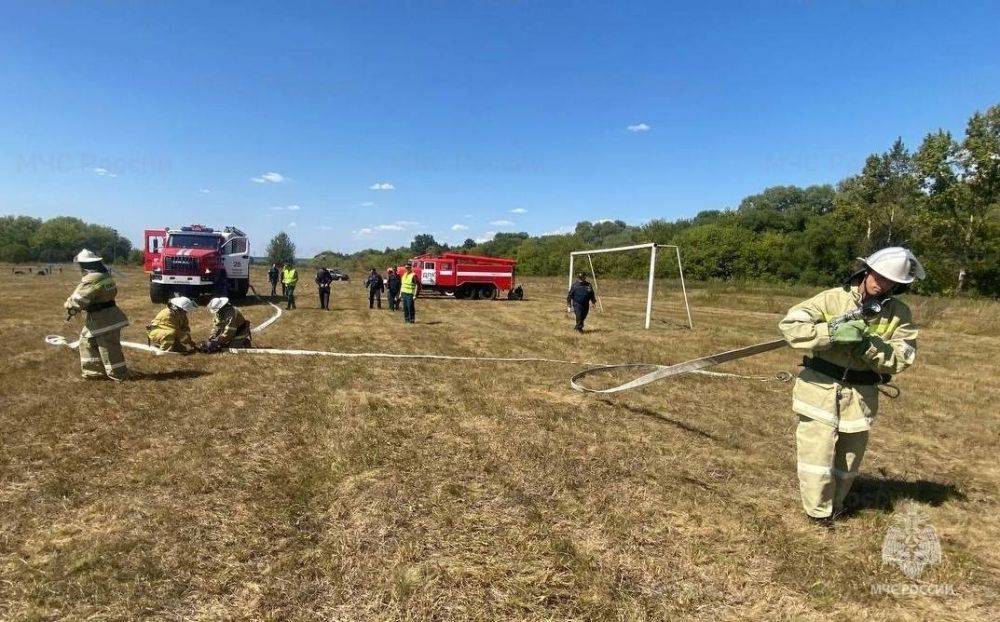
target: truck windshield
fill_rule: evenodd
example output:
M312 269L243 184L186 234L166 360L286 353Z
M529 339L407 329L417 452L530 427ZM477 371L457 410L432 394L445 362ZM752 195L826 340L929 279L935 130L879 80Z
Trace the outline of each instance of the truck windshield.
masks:
M167 246L174 248L209 249L218 249L220 239L216 236L206 235L180 234L173 234L169 236Z

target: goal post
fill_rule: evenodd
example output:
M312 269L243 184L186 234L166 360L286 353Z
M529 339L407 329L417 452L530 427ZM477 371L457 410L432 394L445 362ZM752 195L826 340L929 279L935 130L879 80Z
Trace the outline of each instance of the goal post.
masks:
M689 329L693 329L693 326L683 273L680 250L677 245L664 245L653 243L641 244L611 248L574 251L570 252L568 287L572 287L574 272L575 260L577 256L586 256L592 273L594 272L591 256L597 254L643 250L650 250L650 255L644 329L649 329L651 321L657 251L659 249L673 249L677 260L680 281L685 307ZM594 275L596 288L596 273Z

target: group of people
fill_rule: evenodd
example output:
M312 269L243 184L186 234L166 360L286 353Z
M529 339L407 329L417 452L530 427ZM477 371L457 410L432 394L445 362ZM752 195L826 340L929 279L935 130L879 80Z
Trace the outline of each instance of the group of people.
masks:
M917 333L908 306L897 297L925 275L922 265L908 249L890 246L862 259L862 267L837 287L825 291L791 308L777 326L790 346L806 353L792 393L792 409L799 418L795 436L799 490L805 515L828 526L844 507L867 447L869 433L878 409L879 388L915 362ZM117 285L99 256L85 249L76 258L83 275L80 283L64 304L70 317L79 312L87 313L79 344L82 375L86 379L107 378L120 381L126 378L126 365L120 342L121 330L130 323L116 304ZM250 324L225 297L213 298L207 305L215 320L210 337L199 345L192 341L187 314L198 305L184 296L173 297L146 328L150 343L164 350L184 353L217 351L226 347L250 347ZM387 282L391 309L398 293L406 323L415 321L414 299L421 288L409 262L403 275L393 278L396 270L390 270ZM567 294L567 304L576 316L576 329L581 332L591 303L596 302L593 288L582 273ZM366 281L372 309L387 286L374 268ZM294 308L294 288L298 278L293 266L284 266L283 281L290 308ZM322 308L329 308L329 284L333 279L327 275L317 275Z
M121 331L130 324L127 316L116 304L117 286L102 258L85 248L74 258L82 273L81 282L63 304L69 319L82 312L86 316L80 335L79 349L82 375L84 379L107 379L121 381L127 378L127 367L121 344ZM213 315L213 328L207 339L196 344L192 338L187 314L198 306L193 301L181 295L171 299L146 327L149 344L162 350L187 354L195 352L215 352L228 347L244 348L251 346L251 325L227 297L215 297L208 303L207 308Z
M285 299L286 303L286 310L296 309L295 291L299 278L298 272L293 262L289 262L280 267L274 262L268 271L268 278L271 288L270 296L274 297L278 295L276 291L280 281L281 291L281 297ZM321 295L321 308L328 308L329 292L329 283L333 280L331 275L327 284L326 290L327 294L325 307L322 303L322 292ZM317 285L319 282L319 277L317 274Z

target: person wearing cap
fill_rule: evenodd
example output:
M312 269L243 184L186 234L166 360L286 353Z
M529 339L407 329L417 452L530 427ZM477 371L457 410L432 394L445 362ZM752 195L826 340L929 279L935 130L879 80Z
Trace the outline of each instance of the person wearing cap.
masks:
M79 350L83 379L102 379L107 378L117 381L125 380L127 375L126 363L120 342L121 330L129 324L127 317L116 304L117 286L100 256L84 248L74 259L79 264L82 274L81 282L63 305L70 318L82 311L86 313L85 322L80 334Z
M149 343L164 351L168 351L189 354L196 351L196 345L193 341L191 336L188 313L197 307L193 301L183 296L173 297L168 301L165 308L158 313L146 328Z
M585 274L581 272L577 276L577 281L572 285L567 294L567 312L573 312L576 319L575 330L579 332L584 332L584 324L589 312L590 304L596 303L596 297L593 288L586 278Z
M400 307L399 297L401 284L401 279L395 267L390 267L387 272L386 284L389 309L393 311L398 311Z
M315 279L319 296L320 308L322 309L329 310L329 304L331 289L331 285L334 279L329 269L325 267L321 267L317 271Z
M420 284L413 270L412 262L408 261L405 265L405 271L401 278L400 288L402 309L405 323L415 323L415 298L419 294Z
M384 283L381 276L374 267L370 269L370 273L364 284L368 288L369 296L369 308L372 309L376 306L381 310L381 295L384 290Z
M880 250L861 260L863 266L848 278L842 286L827 290L791 308L778 326L790 346L807 353L792 392L792 409L799 416L796 434L798 482L802 504L807 516L831 527L833 517L843 511L845 500L858 473L878 407L879 387L913 364L916 355L917 333L910 310L897 296L906 290L912 282L925 276L924 268L910 251L900 246ZM839 320L841 316L852 312L866 319Z
M208 340L199 345L199 350L207 353L216 352L224 348L251 348L251 327L249 323L238 309L234 307L226 297L213 298L206 307L213 315L213 329Z
M286 299L286 309L290 310L296 308L294 291L298 281L298 273L292 261L283 266L282 273L282 282Z

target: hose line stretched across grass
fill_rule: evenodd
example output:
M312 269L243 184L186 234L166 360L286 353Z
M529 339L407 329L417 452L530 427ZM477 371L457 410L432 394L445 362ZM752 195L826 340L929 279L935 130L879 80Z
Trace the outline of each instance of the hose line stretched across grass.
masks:
M581 375L602 370L634 368L661 369L668 366L649 364L610 365L578 361L537 357L506 357L428 354L405 354L374 352L339 352L297 349L255 348L228 348L222 352L238 354L333 357L338 358L400 359L417 360L459 361L491 363L526 363L557 364L583 366L589 369L573 377L570 384L579 391L576 382ZM714 377L768 381L775 380L788 381L792 376L787 372L782 372L775 376L753 376L693 369L688 372ZM274 311L270 318L252 329L252 333L260 333L278 320L283 312L279 306L261 297L251 285L254 297L272 306ZM145 344L135 342L123 341L121 346L153 354L157 356L179 354ZM46 343L55 346L63 346L73 349L79 348L79 340L71 342L61 335L49 335L45 337Z

